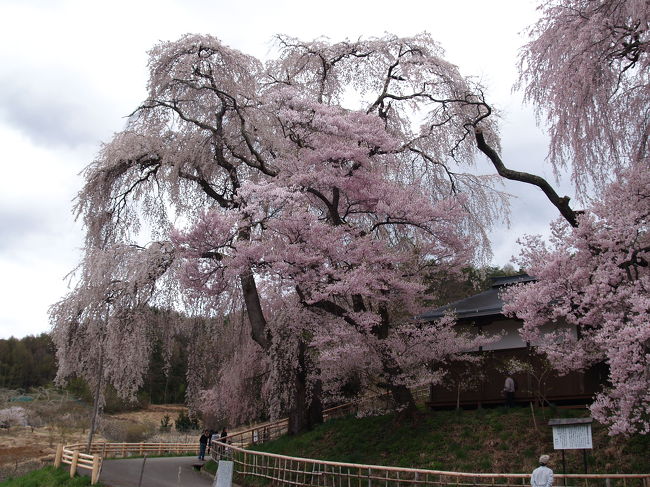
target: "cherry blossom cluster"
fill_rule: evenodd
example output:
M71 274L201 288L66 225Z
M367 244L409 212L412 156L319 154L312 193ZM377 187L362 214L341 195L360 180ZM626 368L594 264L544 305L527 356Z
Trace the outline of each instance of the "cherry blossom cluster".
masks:
M608 385L597 396L590 410L596 419L609 425L611 434L650 433L650 268L650 235L648 231L650 212L650 172L645 164L640 164L622 173L618 181L608 186L601 199L579 217L579 226L574 229L562 222L555 222L551 244L545 244L537 237L526 238L519 263L538 278L538 282L508 290L506 310L524 320L523 335L527 341L542 341L540 346L559 371L581 370L603 361L609 367ZM571 328L558 326L557 332L541 335L541 326L547 323L570 324Z

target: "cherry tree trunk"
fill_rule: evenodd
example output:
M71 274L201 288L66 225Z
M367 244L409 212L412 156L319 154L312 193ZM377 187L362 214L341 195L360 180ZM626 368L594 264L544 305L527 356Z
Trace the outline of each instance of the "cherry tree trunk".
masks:
M91 450L93 437L96 429L97 419L99 412L100 397L102 388L103 368L104 350L103 343L100 352L96 387L94 393L94 400L91 421L87 443L87 453L90 454Z
M298 347L298 369L296 373L293 391L293 406L289 412L288 425L288 434L293 435L306 431L323 422L323 417L321 397L321 384L319 380L311 386L312 390L309 390L308 377L307 371L308 367L307 347L303 341L300 341Z
M267 325L262 308L260 298L252 271L247 272L240 275L240 280L247 313L251 327L251 337L266 351L268 351L270 344L267 334Z
M413 417L417 409L413 396L409 388L404 385L395 385L388 387L391 395L398 408L400 417L406 419Z
M403 371L399 364L394 359L389 348L386 347L379 350L383 372L389 380L389 384L385 386L392 397L399 411L399 415L405 418L413 416L416 410L415 400L409 388L402 384L394 384L392 379L401 375ZM381 307L380 314L382 319L380 325L373 328L373 333L378 339L386 341L389 335L390 319L388 312L385 307Z

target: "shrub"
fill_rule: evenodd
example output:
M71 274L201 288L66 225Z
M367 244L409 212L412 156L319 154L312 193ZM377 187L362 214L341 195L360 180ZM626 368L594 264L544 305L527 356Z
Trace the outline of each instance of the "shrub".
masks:
M175 422L176 428L178 431L185 432L191 429L198 429L199 426L197 418L190 418L185 411L181 411L178 415Z
M171 419L169 415L166 415L161 419L160 424L160 430L163 432L169 431L171 428Z
M25 409L17 406L12 407L0 410L0 424L6 425L7 427L12 426L27 426L27 414Z
M129 421L107 419L103 419L100 429L103 436L110 441L119 442L141 442L149 438L155 431L155 426L150 423L137 423Z

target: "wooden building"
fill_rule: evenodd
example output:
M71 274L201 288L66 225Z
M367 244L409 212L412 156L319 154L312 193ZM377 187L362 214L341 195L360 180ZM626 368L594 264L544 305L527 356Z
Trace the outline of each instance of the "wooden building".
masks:
M531 282L535 279L525 274L516 276L492 278L492 287L486 291L425 313L418 318L427 321L433 321L440 318L448 311L454 311L458 320L458 326L472 332L490 335L501 334L501 339L475 351L482 358L479 364L456 364L440 385L431 385L429 404L433 407L477 407L504 404L503 388L508 368L513 358L525 366L511 374L516 383L515 402L521 404L544 401L553 404L584 404L590 402L603 383L606 376L604 365L600 365L583 372L574 372L561 376L556 373L545 358L536 353L535 344L524 342L518 332L523 321L503 316L503 303L500 294L504 287L517 283ZM548 323L548 331L567 325Z

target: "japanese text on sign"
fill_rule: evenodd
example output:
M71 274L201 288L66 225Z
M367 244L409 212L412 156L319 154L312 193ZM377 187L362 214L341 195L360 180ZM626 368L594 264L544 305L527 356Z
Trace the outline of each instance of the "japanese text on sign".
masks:
M553 439L554 449L593 449L592 443L591 424L573 424L571 425L553 426Z

